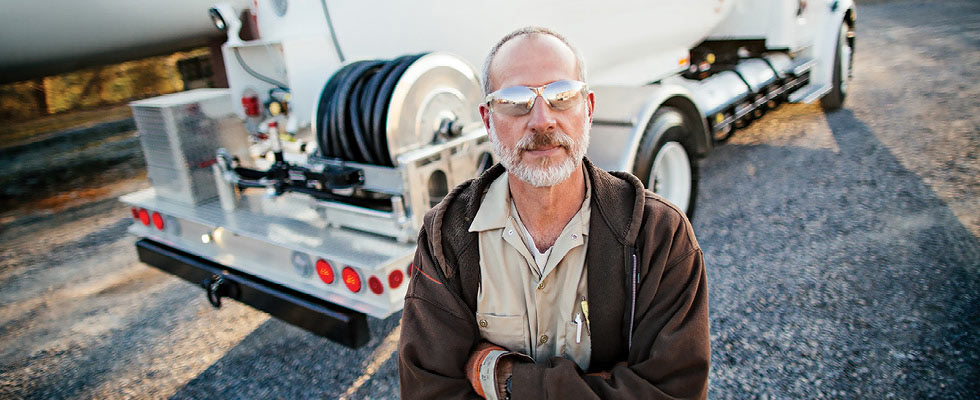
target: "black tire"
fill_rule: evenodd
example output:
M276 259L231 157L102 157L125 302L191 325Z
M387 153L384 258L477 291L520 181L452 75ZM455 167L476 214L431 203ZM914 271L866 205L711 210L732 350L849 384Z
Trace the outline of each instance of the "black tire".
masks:
M846 82L845 80L849 78L842 73L842 55L841 53L845 46L849 46L847 39L849 28L847 24L843 23L840 28L840 31L838 36L834 60L833 81L833 87L831 91L822 97L820 101L823 109L828 111L835 110L842 108L846 97ZM851 58L854 56L852 52Z
M686 126L684 114L676 108L666 106L660 108L651 118L647 126L636 153L633 170L633 174L641 180L647 188L652 190L656 193L660 183L655 180L651 181L651 176L656 176L653 170L654 161L665 148L676 149L675 143L682 147L687 157L687 164L690 181L690 189L687 205L675 204L685 211L689 219L693 218L697 199L699 170L693 147L692 137Z

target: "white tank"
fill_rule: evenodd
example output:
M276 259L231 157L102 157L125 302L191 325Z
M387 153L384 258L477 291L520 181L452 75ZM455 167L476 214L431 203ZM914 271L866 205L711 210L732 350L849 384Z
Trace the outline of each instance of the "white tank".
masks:
M221 38L221 34L216 30L209 17L208 10L215 0L178 0L156 1L106 0L47 0L27 1L3 1L0 22L0 83L71 70L86 66L104 64L169 52L206 43L207 38ZM248 0L229 0L243 10L252 3Z
M292 113L286 127L290 132L308 125L324 84L343 64L334 47L338 47L345 62L369 59L393 59L403 55L438 51L460 56L478 71L492 45L508 32L530 25L549 27L565 35L585 56L591 84L640 85L659 80L686 68L689 49L704 39L713 28L729 14L734 0L691 0L681 4L675 0L613 1L598 5L581 0L520 2L511 0L492 2L456 2L441 0L392 1L383 3L353 0L310 1L278 0L259 2L255 10L260 40L224 46L226 67L233 98L238 99L248 93L258 93L261 99L272 87L267 80L258 78L239 65L235 51L251 69L281 82L290 88Z
M704 38L731 10L734 0L667 0L590 2L581 0L472 2L433 0L374 2L357 0L273 0L267 1L225 0L240 10L257 5L259 32L265 42L309 34L328 35L324 3L329 11L341 50L347 59L390 58L405 54L426 51L448 51L459 55L478 68L492 44L507 32L526 25L546 26L561 32L580 48L586 57L593 83L637 84L656 80L681 68L689 48ZM44 71L59 72L79 67L119 61L203 44L206 37L219 37L206 12L217 0L130 1L126 0L83 0L5 1L0 19L0 81L6 82L38 75Z
M425 51L446 51L459 55L479 69L492 45L509 31L528 25L544 26L562 33L584 53L590 73L592 84L641 84L651 82L684 68L689 49L701 41L730 12L734 0L664 0L595 2L580 0L552 1L512 1L477 2L430 0L376 2L356 0L326 1L340 49L346 59L384 59ZM306 34L321 34L327 31L321 2L279 1L259 4L258 21L260 34L265 41Z

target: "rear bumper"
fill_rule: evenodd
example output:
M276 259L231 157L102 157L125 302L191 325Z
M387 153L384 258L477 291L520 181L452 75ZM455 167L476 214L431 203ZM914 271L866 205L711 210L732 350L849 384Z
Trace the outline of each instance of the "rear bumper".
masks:
M231 298L260 310L291 324L349 347L357 348L367 343L370 338L366 315L236 270L227 266L190 254L149 239L141 239L136 244L139 258L142 262L204 287L211 303L219 306L222 298Z

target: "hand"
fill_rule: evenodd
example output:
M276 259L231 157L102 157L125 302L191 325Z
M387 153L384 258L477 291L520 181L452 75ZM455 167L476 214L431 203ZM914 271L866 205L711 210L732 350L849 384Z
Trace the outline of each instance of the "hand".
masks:
M480 366L483 360L491 350L500 350L507 351L507 349L482 340L472 351L466 364L466 376L472 387L480 397L486 397L480 382ZM512 364L501 359L498 363L496 371L498 373L498 393L505 393L499 389L505 388L506 379L512 369ZM503 381L499 380L502 364L507 364L507 375L503 376Z

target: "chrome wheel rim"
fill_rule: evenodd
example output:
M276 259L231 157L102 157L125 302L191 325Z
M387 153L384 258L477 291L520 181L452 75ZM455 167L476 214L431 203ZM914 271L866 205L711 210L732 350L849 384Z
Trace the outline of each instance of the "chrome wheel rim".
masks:
M668 142L663 145L655 157L652 169L651 178L648 187L656 193L674 204L686 213L691 196L692 182L692 175L689 157L683 146L677 142Z

